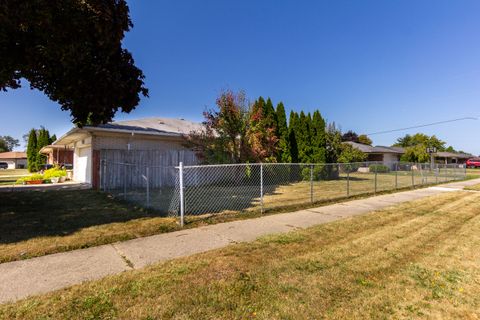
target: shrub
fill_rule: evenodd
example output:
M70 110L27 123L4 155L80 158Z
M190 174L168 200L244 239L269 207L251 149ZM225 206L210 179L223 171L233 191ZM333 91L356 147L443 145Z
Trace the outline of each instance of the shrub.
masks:
M389 167L385 165L376 164L374 165L370 165L369 167L369 171L372 173L376 172L379 173L386 173L390 172L390 168Z
M16 184L23 184L24 182L38 180L44 180L44 179L43 175L39 174L32 174L32 175L27 177L21 178L16 181Z
M57 167L53 167L45 171L43 176L45 180L46 179L49 179L58 177L62 177L67 175L66 170L61 169Z

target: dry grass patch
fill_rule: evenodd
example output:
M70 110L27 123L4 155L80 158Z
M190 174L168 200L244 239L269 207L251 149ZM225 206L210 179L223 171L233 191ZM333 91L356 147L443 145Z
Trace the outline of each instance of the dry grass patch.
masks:
M11 319L34 319L38 318L69 319L196 319L284 319L397 318L401 319L422 318L453 318L476 319L480 316L480 249L480 193L455 192L432 197L365 215L286 234L264 237L252 243L234 245L227 248L172 261L137 271L128 272L99 281L83 284L64 290L0 307L0 317Z
M469 186L464 188L465 190L480 191L480 184L475 184L477 185Z

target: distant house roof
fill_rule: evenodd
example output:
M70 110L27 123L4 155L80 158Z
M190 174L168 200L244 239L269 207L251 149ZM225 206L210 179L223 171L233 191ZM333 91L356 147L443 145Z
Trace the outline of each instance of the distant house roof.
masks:
M365 153L384 153L403 154L405 149L398 147L375 146L372 146L355 142L349 141L348 141L344 143L346 143L351 145L355 148Z
M0 159L25 159L27 158L27 154L24 152L2 152L4 153L0 153Z
M435 155L436 157L447 158L467 159L475 157L471 154L461 153L443 152L438 152Z
M191 133L193 131L200 131L204 129L203 124L183 119L167 118L153 117L151 118L147 118L135 120L118 121L96 126L86 126L82 128L74 128L72 129L52 144L55 145L62 145L69 144L83 134L90 132L104 132L140 134L148 135L178 137Z

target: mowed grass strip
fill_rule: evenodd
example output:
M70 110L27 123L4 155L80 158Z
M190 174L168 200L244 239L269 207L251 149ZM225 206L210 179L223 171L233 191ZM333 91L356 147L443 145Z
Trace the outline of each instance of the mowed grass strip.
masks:
M0 263L24 259L116 242L172 231L180 230L177 220L154 210L145 210L112 198L104 193L91 190L47 190L43 191L28 191L0 192ZM340 188L345 185L345 181L333 181L315 185L314 196L316 202L311 203L308 195L309 185L303 182L278 187L276 191L265 196L266 214L292 211L370 196L374 193L355 195L353 191L350 198L339 196L346 192ZM245 211L219 210L220 214L189 216L185 228L192 228L205 225L264 216L254 198L259 196L257 191L253 197L253 204L248 201L249 210ZM225 190L216 192L207 191L215 195L218 203L226 205L233 199L225 197ZM212 198L207 196L204 191L200 205L212 206ZM381 185L382 177L377 185ZM362 185L366 182L361 180ZM373 186L372 180L369 185Z
M110 319L115 318L130 319L344 319L396 318L401 319L448 318L477 319L480 315L480 249L480 194L467 192L455 192L432 197L361 216L290 233L265 237L252 243L233 245L226 248L160 264L142 270L127 272L115 276L11 304L0 306L0 318L13 319Z
M466 190L476 191L480 191L480 184L475 184L477 185L470 186L463 188Z

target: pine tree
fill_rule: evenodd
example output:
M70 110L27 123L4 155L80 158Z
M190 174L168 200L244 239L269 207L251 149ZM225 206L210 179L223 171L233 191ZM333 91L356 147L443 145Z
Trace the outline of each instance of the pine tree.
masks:
M318 110L316 110L313 115L312 124L312 137L311 141L312 153L312 162L317 163L325 163L326 159L326 123Z
M283 163L288 163L292 162L292 158L290 150L289 135L289 131L288 129L286 115L284 106L281 101L277 106L276 110L277 128L277 136L279 140L278 145L279 151L277 161Z
M310 114L306 115L303 111L301 111L297 128L296 136L297 140L298 150L298 158L301 163L307 163L311 162L311 133L310 129L311 119Z
M35 172L38 170L37 165L37 134L35 129L31 129L30 133L29 133L27 149L27 163L29 172Z
M299 117L297 113L293 111L290 112L289 122L288 127L289 125L289 142L290 150L291 162L294 163L298 163L299 161L298 148L297 137Z
M50 140L49 131L47 130L43 127L41 127L41 128L38 135L37 144L37 154L36 158L37 166L37 170L41 168L41 166L45 164L48 158L44 155L39 153L42 148L50 144Z

